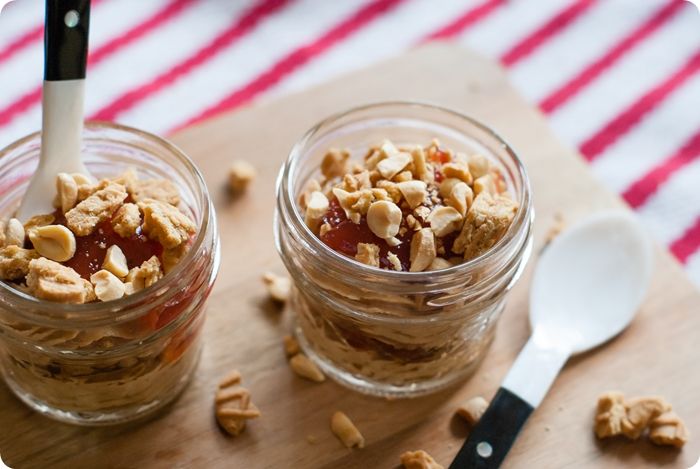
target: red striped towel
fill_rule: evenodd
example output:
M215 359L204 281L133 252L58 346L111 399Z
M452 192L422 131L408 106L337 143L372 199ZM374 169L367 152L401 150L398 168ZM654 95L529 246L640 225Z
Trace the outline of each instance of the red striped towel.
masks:
M279 94L302 88L399 53L426 41L453 40L503 62L518 90L547 114L556 133L565 141L578 147L602 182L625 198L653 233L683 263L692 279L700 285L700 42L700 13L690 2L679 0L336 0L93 0L89 86L86 106L89 117L115 120L158 133L167 133L237 107L263 95ZM15 0L0 13L0 147L39 127L42 66L43 2L39 0Z

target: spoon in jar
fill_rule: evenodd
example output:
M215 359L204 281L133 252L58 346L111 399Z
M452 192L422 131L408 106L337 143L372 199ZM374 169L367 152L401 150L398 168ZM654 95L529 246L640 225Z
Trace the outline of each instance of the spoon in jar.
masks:
M477 469L496 468L500 466L530 414L538 406L569 357L596 347L622 332L632 320L646 293L652 273L652 255L651 244L645 232L630 212L614 211L595 215L577 224L553 240L543 253L535 270L530 293L530 323L533 334L515 361L494 398L452 463L449 469Z
M38 167L32 177L17 213L17 218L23 222L35 215L54 212L53 201L56 190L56 177L58 173L80 173L90 176L81 159L84 103L84 90L88 43L90 0L46 0L45 32L45 64L42 103L42 120L41 149Z

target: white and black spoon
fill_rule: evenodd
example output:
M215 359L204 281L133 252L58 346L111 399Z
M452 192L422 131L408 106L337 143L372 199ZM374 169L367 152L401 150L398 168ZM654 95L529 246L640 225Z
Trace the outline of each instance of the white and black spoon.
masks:
M45 60L42 105L42 125L40 158L38 166L32 177L17 214L17 218L24 221L37 214L51 213L54 209L52 203L56 189L56 176L59 172L88 174L81 157L84 104L84 94L89 32L90 0L46 0L45 32Z
M598 214L577 224L555 239L545 250L536 267L530 293L530 321L532 336L520 353L488 408L472 431L451 465L449 469L488 469L500 466L530 414L541 402L561 369L571 355L589 350L609 340L624 330L631 321L645 296L652 273L652 255L651 244L644 230L630 213L621 211Z

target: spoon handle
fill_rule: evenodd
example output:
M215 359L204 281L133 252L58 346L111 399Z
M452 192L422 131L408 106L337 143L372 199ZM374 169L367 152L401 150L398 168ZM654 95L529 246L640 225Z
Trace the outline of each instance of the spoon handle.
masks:
M471 431L469 436L449 468L454 469L494 469L500 466L527 420L529 416L542 400L571 353L567 347L542 346L546 341L531 337L518 356L491 403L482 417Z
M45 37L45 73L44 80L49 81L57 81L85 79L86 70L89 30L90 0L46 0Z
M488 408L477 424L470 433L469 437L448 469L485 469L498 468L504 460L515 440L534 408L520 397L507 389L500 387Z

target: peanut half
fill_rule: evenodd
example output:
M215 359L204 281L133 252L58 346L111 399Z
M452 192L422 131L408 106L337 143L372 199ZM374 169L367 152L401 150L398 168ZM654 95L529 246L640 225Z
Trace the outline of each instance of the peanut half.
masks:
M348 448L354 447L363 448L365 444L364 438L357 428L347 415L340 411L336 411L331 418L331 429L341 442Z
M126 258L120 247L116 245L112 245L107 249L103 263L102 268L110 272L119 278L123 278L128 275L129 271Z
M24 245L25 234L25 230L23 225L19 220L15 218L11 218L7 223L5 227L4 234L5 241L4 242L5 246L9 246L13 245L21 247Z
M367 213L367 224L371 231L377 236L383 239L390 239L394 237L398 234L402 218L402 213L400 208L392 202L381 200L371 204Z
M58 262L63 262L69 260L74 256L76 249L76 242L74 234L67 228L62 225L48 225L30 229L28 233L29 238L37 252L42 256Z
M98 299L102 301L109 301L118 299L124 296L126 287L120 279L110 272L103 269L91 275L90 280L94 286L95 293Z

